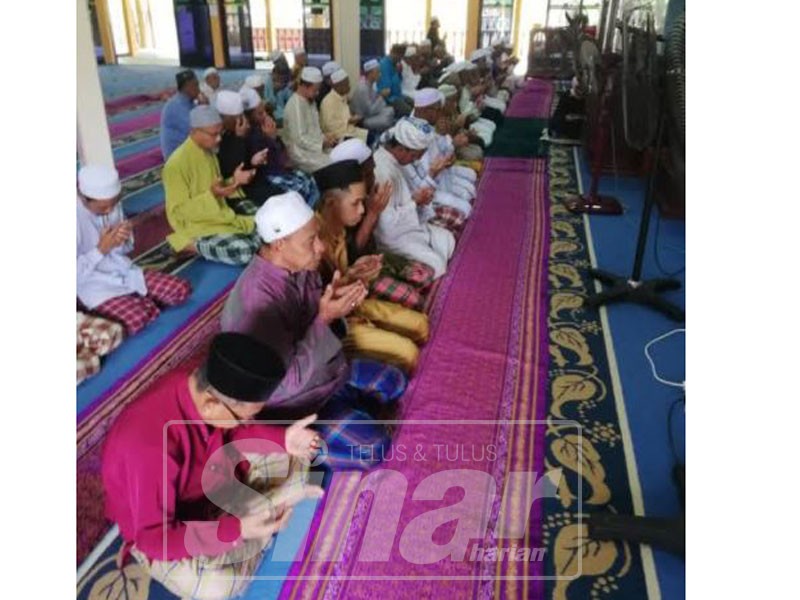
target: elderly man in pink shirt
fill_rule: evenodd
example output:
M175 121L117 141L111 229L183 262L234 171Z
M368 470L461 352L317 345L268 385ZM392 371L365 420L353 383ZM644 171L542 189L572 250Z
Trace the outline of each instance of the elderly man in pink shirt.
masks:
M264 407L267 399L286 372L279 356L255 340L242 334L226 333L214 337L206 363L196 370L179 368L167 374L121 414L107 437L102 466L107 516L118 524L124 543L123 562L130 553L153 578L179 597L218 599L239 595L253 574L274 534L284 527L296 503L305 498L321 497L322 488L308 484L303 466L312 460L322 444L318 434L307 427L317 418L314 414L288 427L250 423ZM277 475L283 483L273 486Z

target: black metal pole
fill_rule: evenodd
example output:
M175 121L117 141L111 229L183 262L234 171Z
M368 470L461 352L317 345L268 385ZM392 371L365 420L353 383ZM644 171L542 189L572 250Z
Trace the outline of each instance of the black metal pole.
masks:
M659 119L654 156L647 182L646 195L637 242L637 246L636 251L631 278L631 281L637 283L641 280L641 276L652 211L655 195L654 191L655 185L655 179L658 167L665 117L665 108L662 101L660 102L662 110L659 111Z

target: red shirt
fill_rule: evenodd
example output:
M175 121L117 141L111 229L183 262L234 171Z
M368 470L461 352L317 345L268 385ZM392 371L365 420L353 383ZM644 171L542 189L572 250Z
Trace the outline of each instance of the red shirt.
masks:
M133 544L151 560L178 560L199 555L217 556L242 543L239 518L223 512L208 496L216 497L221 489L245 485L239 482L249 466L242 452L266 454L284 449L285 427L264 425L239 426L233 429L221 429L205 424L190 395L188 378L192 371L177 368L157 381L144 395L122 412L109 433L105 444L102 471L106 497L106 515L119 525L120 532L127 545Z

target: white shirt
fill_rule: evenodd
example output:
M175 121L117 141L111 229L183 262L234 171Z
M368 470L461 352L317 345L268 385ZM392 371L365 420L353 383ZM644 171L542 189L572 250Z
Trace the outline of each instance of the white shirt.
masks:
M404 59L402 62L402 82L401 86L403 95L408 96L413 98L415 90L416 90L421 80L421 75L414 73L412 68Z
M110 214L102 216L95 215L88 210L81 199L77 197L77 296L88 309L93 309L111 298L135 293L146 295L147 291L143 272L126 256L133 248L133 237L104 256L97 247L102 231L105 227L119 223L125 219L119 203Z
M282 136L286 144L289 155L297 167L305 172L310 173L329 164L331 159L323 149L324 136L321 129L319 115L316 103L294 93L285 106Z

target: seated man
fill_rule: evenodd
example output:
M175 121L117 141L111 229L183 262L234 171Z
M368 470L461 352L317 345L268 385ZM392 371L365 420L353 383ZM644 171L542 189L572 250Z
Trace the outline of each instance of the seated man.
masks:
M331 75L342 67L337 62L331 60L322 65L321 71L323 78L320 90L316 99L316 103L319 109L321 102L328 94L332 88Z
M300 76L302 69L308 66L308 62L306 53L304 47L295 47L292 51L294 58L294 64L291 71L290 84L291 91L295 91L299 82Z
M482 142L478 136L465 128L466 116L459 113L458 108L458 100L459 90L455 85L443 84L437 89L444 96L444 102L439 119L436 124L437 134L452 136L457 158L462 161L470 168L478 173L481 172L483 155Z
M133 238L131 226L124 218L120 203L121 185L115 168L98 165L87 165L80 169L78 176L80 194L77 203L77 297L86 308L96 314L123 325L128 335L134 335L159 315L161 306L173 306L183 303L191 293L191 286L186 280L154 270L144 271L133 263L128 256L133 248Z
M176 80L178 92L167 101L162 110L160 124L160 146L165 162L177 148L188 138L190 128L189 115L200 93L199 85L194 70L187 69L179 72L176 76Z
M266 82L265 93L265 98L267 105L271 107L273 118L277 121L279 125L282 125L285 106L294 91L290 88L291 76L291 71L285 57L281 51L277 50L269 55L269 60L273 60L273 69Z
M480 82L484 87L484 92L482 96L483 104L483 116L492 119L496 124L502 122L502 116L508 107L505 100L508 96L508 91L497 89L495 82L492 75L492 50L487 48L474 50L470 58L470 62L477 66ZM501 93L501 97L496 95Z
M395 114L399 117L406 116L410 114L413 107L413 103L409 99L404 97L402 90L401 76L399 71L401 59L403 58L405 51L405 46L398 44L393 44L389 55L383 57L380 62L380 76L376 86L380 94L385 98L387 103L394 108Z
M166 239L174 251L193 251L210 260L233 264L247 264L260 245L254 230L255 205L246 200L241 188L252 180L255 172L238 165L230 179L223 181L215 151L219 148L223 126L219 113L210 106L198 106L191 112L191 135L173 154L163 168L162 177L165 190L166 217L173 231ZM235 203L233 208L228 204L229 200Z
M427 264L434 269L436 279L444 274L455 247L455 239L452 233L446 229L421 220L417 209L430 203L433 195L420 193L412 194L403 171L403 167L419 159L428 147L430 137L418 127L415 121L407 117L398 121L383 144L374 154L376 181L380 184L391 183L392 194L387 207L381 213L375 232L378 250L392 253Z
M226 179L232 177L237 167L241 165L247 169L255 169L256 173L249 183L243 185L242 189L247 199L253 202L257 206L262 205L268 197L283 192L280 188L272 184L264 177L258 177L258 170L265 165L268 159L268 150L262 149L256 152L250 152L247 141L247 137L250 131L250 124L244 113L244 104L240 93L227 90L223 90L218 93L216 107L222 118L223 126L222 137L217 155L222 177ZM234 208L238 200L229 203ZM254 90L244 89L256 95Z
M314 174L321 196L319 207L320 237L325 246L323 265L323 278L330 280L335 272L340 272L339 286L360 280L367 288L378 277L382 269L382 254L363 255L350 265L346 240L346 228L357 226L365 213L364 200L368 197L360 164L355 159L330 164ZM416 311L385 300L367 299L347 319L347 334L343 340L349 355L362 356L395 365L409 374L415 370L419 352L417 346L428 340L428 316Z
M376 84L380 75L379 61L373 59L365 62L363 67L364 75L353 94L350 103L350 108L354 113L363 117L361 124L371 132L381 133L393 125L395 112L391 106L387 106L384 95L378 92Z
M453 139L450 135L437 132L435 127L442 113L443 96L436 88L425 88L415 93L415 108L413 116L425 120L429 125L434 126L433 142L418 163L428 169L440 189L460 198L463 202L459 204L450 204L468 216L471 212L471 204L475 197L476 192L475 183L477 179L477 175L475 171L469 168L455 164L456 157Z
M403 95L407 98L413 99L415 91L418 89L422 76L418 72L420 64L416 46L412 45L408 45L405 51L403 60L401 62L401 87Z
M377 253L377 248L373 234L381 214L388 204L392 191L390 182L378 186L375 182L375 165L372 150L360 140L354 138L337 145L330 154L333 163L349 160L355 160L360 164L368 195L365 205L365 213L357 227L347 228L347 253L351 264L360 257ZM382 266L379 277L372 281L369 286L371 295L412 309L419 310L423 309L426 291L435 277L431 266L393 254L383 253Z
M284 114L284 127L282 135L289 151L289 156L297 168L310 173L329 164L330 160L327 151L335 145L335 138L331 135L324 135L321 129L318 110L314 100L318 95L323 76L318 68L306 67L302 70L299 86L287 103Z
M163 377L120 414L106 440L102 468L107 517L118 524L123 541L122 562L131 554L149 575L178 597L217 600L240 595L257 569L273 535L285 527L292 514L292 507L305 498L319 498L324 494L320 486L306 485L307 477L297 462L311 460L320 449L320 436L306 427L315 419L313 415L288 427L263 424L247 424L266 406L266 400L285 374L281 359L273 351L245 335L228 333L215 336L204 365L194 370L179 367ZM285 482L267 489L275 477L285 478Z
M471 203L446 189L435 180L440 173L454 162L455 156L441 156L433 163L423 160L434 141L435 129L425 121L415 117L405 117L406 122L414 125L414 129L406 128L395 135L425 150L419 158L402 167L402 172L409 189L418 200L420 220L425 223L435 219L437 223L457 233L471 212ZM389 130L384 137L394 134L394 130Z
M208 67L203 73L203 81L198 85L201 93L200 99L202 102L211 106L215 106L216 100L216 95L219 90L221 84L221 80L217 69L213 67Z
M280 193L291 190L298 191L312 208L320 197L312 176L297 169L291 169L286 147L278 135L276 121L267 111L263 101L252 89L243 89L241 93L245 114L249 124L249 131L246 138L246 149L248 156L253 156L262 151L266 151L266 162L256 167L255 179L265 181L279 189Z
M454 64L453 72L457 74L460 81L461 89L458 105L460 113L466 115L468 129L476 133L482 139L485 148L491 144L497 125L491 120L481 116L482 112L481 95L485 89L478 79L478 66L468 61Z
M355 360L348 364L337 333L343 333L341 320L358 307L366 296L366 290L360 281L341 286L338 275L327 287L323 285L318 269L323 256L324 247L319 237L319 224L313 212L298 193L289 192L269 199L256 215L258 230L263 242L255 258L240 276L226 302L221 319L222 330L246 333L274 349L284 362L286 374L267 402L268 414L295 416L317 413L320 419L333 422L319 427L328 445L327 463L334 468L367 468L381 461L381 451L390 440L386 427L366 422L393 406L405 390L406 378L398 369L370 361ZM350 445L358 445L358 451L354 453Z
M368 130L354 126L362 120L361 114L352 115L348 103L348 96L350 92L349 76L342 68L332 74L330 78L333 88L323 100L320 106L320 122L323 133L334 137L337 143L345 139L354 137L366 142Z

